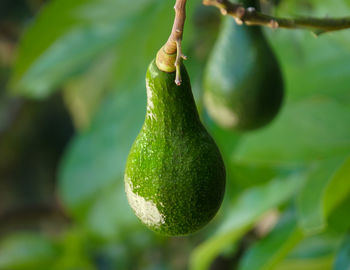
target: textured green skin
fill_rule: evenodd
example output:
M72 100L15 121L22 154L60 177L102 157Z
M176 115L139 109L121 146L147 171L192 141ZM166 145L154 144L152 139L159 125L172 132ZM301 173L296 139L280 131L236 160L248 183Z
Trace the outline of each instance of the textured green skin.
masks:
M174 82L176 73L168 73L158 70L154 60L149 66L146 77L148 102L146 118L143 126L131 149L127 162L125 174L125 183L128 200L135 213L144 224L154 231L164 235L173 236L184 235L195 232L206 224L214 217L220 206L223 198L225 187L225 167L220 153L217 146L200 121L192 93L189 78L184 66L181 67L182 83L179 87ZM153 217L136 203L141 198L154 205L161 216L162 221L157 224L149 224Z
M276 58L265 38L260 27L246 26L237 26L232 18L225 18L223 22L220 34L208 62L204 77L204 101L210 115L222 126L229 129L241 131L256 129L265 125L272 121L279 111L282 104L284 93L284 88L282 75ZM236 121L226 121L227 114L222 113L223 110L229 113ZM254 5L254 1L248 1L247 5Z

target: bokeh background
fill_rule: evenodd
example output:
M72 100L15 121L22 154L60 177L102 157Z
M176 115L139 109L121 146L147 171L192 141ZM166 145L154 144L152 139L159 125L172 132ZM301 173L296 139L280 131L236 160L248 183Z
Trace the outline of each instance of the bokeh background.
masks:
M188 269L193 270L216 269L263 270L350 270L350 30L315 37L309 31L263 29L279 59L286 83L287 96L281 113L271 125L255 132L240 134L222 130L207 115L202 105L202 72L220 27L221 16L217 9L202 6L200 0L189 0L183 50L189 58L186 62L192 82L194 94L204 123L219 145L228 171L227 188L223 205L215 219L202 231L187 237L169 238L158 236L141 225L128 206L123 186L123 172L128 151L143 122L146 96L144 77L149 63L166 40L172 26L174 1L154 0L0 0L0 270L41 270ZM315 0L289 1L263 0L263 11L282 16L345 16L350 14L350 2L346 0L321 1Z

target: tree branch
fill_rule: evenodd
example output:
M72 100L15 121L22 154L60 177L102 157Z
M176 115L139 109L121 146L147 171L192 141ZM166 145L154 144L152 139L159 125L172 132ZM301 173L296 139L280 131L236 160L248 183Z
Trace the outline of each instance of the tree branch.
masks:
M176 71L176 76L175 83L180 86L181 80L180 70L181 60L187 58L182 53L181 44L183 35L184 25L186 17L186 0L176 0L175 8L175 17L173 27L170 36L165 44L160 50L157 55L157 60L156 58L158 68L162 70L167 72L171 72Z
M350 28L350 16L348 17L334 19L328 18L302 18L304 17L296 18L279 18L264 14L257 11L252 7L248 8L244 8L242 5L229 2L229 0L203 0L203 5L213 6L218 7L223 15L229 15L235 18L237 23L240 24L244 23L247 25L257 25L266 26L272 28L302 29L306 29L310 30L317 35L327 32L336 31L345 29Z

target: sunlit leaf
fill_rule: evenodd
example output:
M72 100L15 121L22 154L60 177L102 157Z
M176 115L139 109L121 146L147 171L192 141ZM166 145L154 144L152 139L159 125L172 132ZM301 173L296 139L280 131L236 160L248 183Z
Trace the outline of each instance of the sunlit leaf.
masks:
M109 89L109 84L113 75L113 67L115 63L115 56L113 52L110 51L98 58L84 74L74 78L65 83L64 92L64 100L72 116L76 128L80 130L88 128L90 124L94 114L99 107L106 93Z
M338 158L318 163L309 176L297 199L299 221L305 233L310 234L319 232L325 229L327 225L327 218L339 203L343 201L348 196L350 188L349 187L350 176L349 171L349 159L344 162L344 158Z
M35 97L45 97L66 80L75 74L86 69L90 62L106 50L117 45L121 38L128 40L127 35L140 20L142 13L149 8L158 0L146 0L140 1L135 5L131 5L125 0L112 1L108 0L99 1L95 0L80 0L76 1L62 0L54 0L47 4L30 27L22 39L20 48L12 79L11 86L19 93Z

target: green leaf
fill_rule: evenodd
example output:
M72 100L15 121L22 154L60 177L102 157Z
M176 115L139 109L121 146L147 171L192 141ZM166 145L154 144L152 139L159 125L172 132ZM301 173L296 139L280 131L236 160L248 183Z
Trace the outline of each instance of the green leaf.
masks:
M116 46L118 41L126 36L127 32L132 29L147 7L157 0L141 0L135 5L131 5L125 0L114 1L110 0L79 0L75 1L65 0L55 0L47 4L23 37L11 82L11 86L19 93L35 97L45 97L65 80L75 74L83 70L89 65L90 61L109 48Z
M299 187L303 179L303 174L296 173L283 180L280 179L274 180L264 185L255 187L247 190L240 195L232 206L227 216L218 230L214 235L195 249L190 258L190 270L203 270L208 268L215 257L226 247L233 244L237 240L254 225L265 212L276 207L289 199L296 191Z
M335 156L339 156L350 152L350 119L350 108L341 103L325 97L317 97L299 102L289 104L285 107L280 116L272 125L255 133L249 134L242 140L235 154L235 159L241 162L263 164L287 165L304 163L322 159L328 159Z
M311 234L320 232L327 227L327 218L336 207L340 203L346 198L350 192L349 158L344 163L344 158L338 158L322 162L315 166L309 176L297 199L298 213L300 224L306 234Z
M42 270L49 269L52 264L58 256L58 251L52 242L48 239L42 235L35 234L31 233L21 233L8 236L0 242L0 269L23 270Z
M295 215L291 213L287 213L281 220L269 235L255 244L245 253L243 258L239 266L239 270L261 270L274 269L275 267L289 252L291 250L303 239L303 235L301 231L297 226Z
M347 235L345 238L341 248L340 249L336 257L336 258L333 269L336 270L350 270L350 235Z

